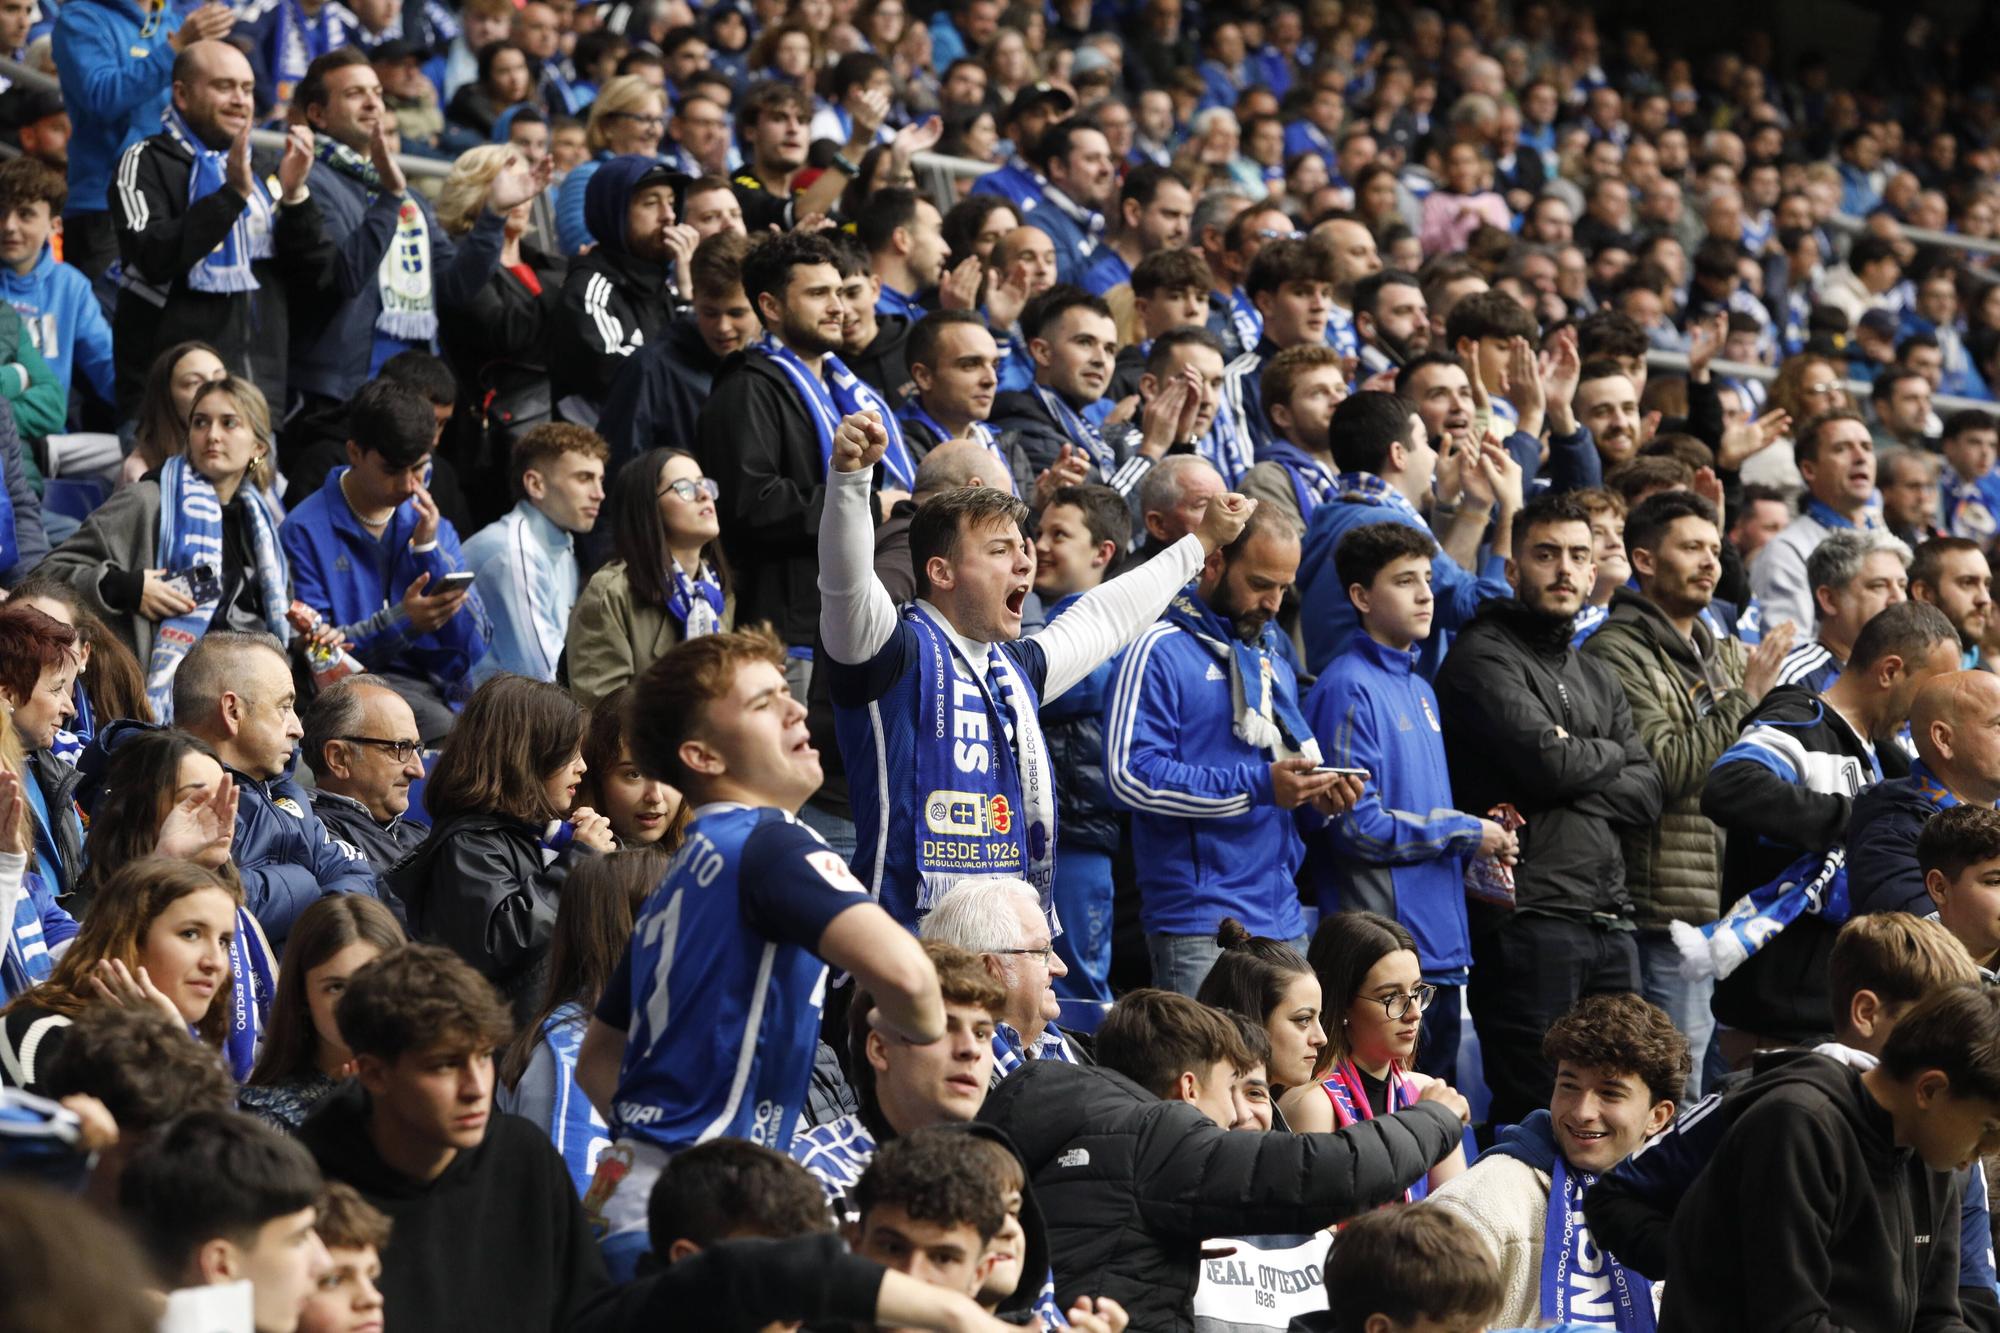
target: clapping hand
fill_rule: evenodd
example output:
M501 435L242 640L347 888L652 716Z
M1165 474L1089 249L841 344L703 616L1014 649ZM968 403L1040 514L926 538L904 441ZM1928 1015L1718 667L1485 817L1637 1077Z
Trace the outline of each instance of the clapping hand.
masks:
M233 778L226 771L214 787L193 792L175 804L161 823L154 850L157 856L187 860L212 868L226 862L232 849L239 797Z

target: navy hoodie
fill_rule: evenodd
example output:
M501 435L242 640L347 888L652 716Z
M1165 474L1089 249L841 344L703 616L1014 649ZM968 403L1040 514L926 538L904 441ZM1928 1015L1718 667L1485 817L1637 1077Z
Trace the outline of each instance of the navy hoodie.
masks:
M585 218L598 246L572 263L563 290L551 361L551 377L557 412L566 419L593 425L626 359L661 337L676 309L668 287L669 271L665 262L633 255L628 248L627 212L636 181L659 166L652 158L626 154L602 162L586 187Z

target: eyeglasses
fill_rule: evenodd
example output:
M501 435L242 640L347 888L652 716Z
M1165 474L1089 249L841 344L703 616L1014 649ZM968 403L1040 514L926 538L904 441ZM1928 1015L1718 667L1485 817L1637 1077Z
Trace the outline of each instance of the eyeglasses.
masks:
M1407 1017L1413 1010L1420 1014L1428 1008L1436 993L1436 986L1425 983L1417 985L1410 993L1401 993L1384 996L1368 996L1363 998L1369 1002L1381 1005L1388 1020L1395 1021Z
M399 763L406 763L420 752L422 747L421 741L401 740L360 736L342 736L335 738L345 742L376 747L385 750Z
M607 113L607 118L616 118L630 120L640 125L652 128L663 128L666 122L663 115L651 115L647 116L626 112Z
M678 479L667 484L658 494L661 498L670 493L687 503L697 503L701 498L719 499L719 484L711 478L701 477L696 479Z
M1052 944L1036 948L1012 948L988 950L984 952L1005 956L1038 956L1045 967L1052 966L1055 952Z
M1291 240L1303 239L1305 233L1294 230L1260 229L1253 233L1256 237L1264 241Z
M1812 396L1829 395L1837 391L1839 386L1831 381L1806 385L1801 389L1804 394Z

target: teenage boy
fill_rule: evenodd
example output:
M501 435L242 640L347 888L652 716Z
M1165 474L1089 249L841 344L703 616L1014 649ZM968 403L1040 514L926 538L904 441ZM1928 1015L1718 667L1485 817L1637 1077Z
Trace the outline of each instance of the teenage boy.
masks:
M829 964L854 975L876 998L878 1024L904 1040L926 1043L940 1039L947 1025L935 969L917 941L872 899L836 853L794 816L824 776L806 725L806 708L786 691L782 649L768 632L710 634L680 643L641 677L632 719L633 757L642 774L671 782L697 811L682 851L636 922L627 956L607 986L578 1055L578 1081L613 1126L615 1143L602 1159L589 1199L608 1227L615 1263L644 1248L646 1199L660 1168L675 1153L723 1133L786 1150L808 1091Z
M1361 1215L1339 1229L1325 1267L1328 1312L1294 1323L1306 1333L1484 1333L1504 1299L1501 1274L1478 1233L1451 1211L1430 1204L1394 1205Z
M2000 811L1989 806L1957 805L1941 811L1925 825L1917 846L1917 858L1929 896L1936 905L1935 918L1964 946L1987 985L1995 985L2000 956L2000 914L1994 907L2000 900Z
M1109 1002L1115 863L1125 821L1111 803L1105 781L1103 709L1113 682L1115 663L1107 660L1061 697L1045 702L1040 715L1054 771L1065 776L1057 790L1058 833L1053 893L1056 912L1065 927L1053 944L1069 971L1054 982L1057 996ZM1035 587L1051 624L1117 570L1131 540L1132 520L1128 503L1108 486L1090 485L1056 490L1037 526Z
M329 1182L318 1204L315 1228L328 1254L328 1265L307 1302L299 1324L299 1333L382 1333L385 1301L380 1288L382 1260L392 1229L388 1217L367 1203L354 1188L340 1181Z
M1130 1312L1132 1327L1155 1333L1190 1333L1202 1241L1215 1236L1305 1234L1391 1201L1459 1145L1465 1102L1448 1085L1432 1082L1414 1106L1328 1134L1237 1131L1236 1079L1252 1062L1231 1019L1180 994L1141 988L1120 998L1098 1031L1099 1067L1044 1060L1029 1062L990 1093L979 1119L1002 1128L1016 1145L1048 1218L1059 1308L1088 1292L1110 1296Z
M848 774L876 773L878 782L851 784L861 866L869 887L896 919L911 927L941 892L960 878L997 875L1027 879L1050 906L1056 845L1055 773L1038 719L1040 700L1058 698L1141 634L1209 555L1234 539L1249 518L1250 503L1228 495L1210 503L1199 530L1142 567L1085 595L1063 618L1023 641L1021 609L1033 586L1035 554L1025 530L1027 506L994 488L966 488L932 497L913 517L909 541L919 600L899 611L873 572L872 474L891 442L882 422L869 414L847 417L837 432L819 534L822 638ZM948 711L953 719L951 736L929 725Z
M329 1176L348 1183L394 1223L399 1244L385 1257L379 1286L389 1309L404 1327L536 1331L563 1326L605 1282L605 1269L562 1159L536 1124L493 1111L494 1051L512 1032L508 1009L492 986L448 949L414 944L379 957L350 975L333 1017L356 1062L357 1077L325 1100L298 1135Z
M933 1125L971 1121L984 1101L994 1062L993 1037L1007 995L977 956L935 939L922 944L937 971L945 1012L945 1035L935 1042L913 1043L875 1025L875 1001L866 991L856 991L849 1010L848 1055L859 1111L794 1136L789 1152L823 1184L836 1217L850 1217L849 1195L880 1144Z
M2000 475L1995 472L1996 453L2000 453L2000 422L1992 413L1979 409L1967 409L1953 414L1944 421L1940 447L1949 466L1940 476L1942 523L1950 535L1988 544L2000 533Z
M470 678L475 685L503 672L554 682L580 585L575 536L592 531L605 498L606 442L588 427L549 421L530 430L513 445L509 467L517 500L513 510L473 535L463 546L465 566L473 571L493 628L486 655L474 665Z
M142 1244L164 1289L249 1283L250 1320L257 1333L293 1333L327 1263L327 1252L314 1228L322 1175L303 1146L234 1111L201 1110L188 1113L167 1125L127 1163L119 1181L118 1206L123 1219Z
M48 365L67 400L77 368L81 368L93 393L106 404L113 403L114 360L112 331L84 273L55 259L50 242L68 192L63 176L34 158L23 156L0 163L0 293L20 315L25 332Z
M1770 1085L1738 1115L1674 1214L1660 1333L1759 1333L1776 1328L1824 1326L1886 1330L1943 1329L1959 1325L1958 1216L1961 1192L1956 1175L2000 1144L2000 992L1954 985L1926 998L1897 1020L1874 1068L1864 1072L1826 1060L1800 1059L1769 1075Z
M1535 1327L1547 1322L1614 1322L1619 1328L1636 1328L1653 1303L1649 1284L1592 1239L1582 1205L1589 1186L1670 1124L1692 1067L1687 1043L1664 1012L1634 994L1588 996L1554 1024L1543 1041L1543 1054L1558 1071L1549 1106L1501 1133L1500 1141L1466 1171L1431 1194L1434 1205L1459 1214L1479 1232L1498 1259L1506 1297L1494 1321L1508 1327Z
M1139 339L1118 349L1108 396L1118 402L1136 391L1152 341L1176 327L1208 327L1210 295L1215 280L1198 250L1172 249L1151 253L1134 268L1130 281Z
M1275 240L1263 246L1250 266L1244 287L1261 320L1262 336L1255 347L1228 365L1225 386L1228 409L1260 453L1267 444L1273 428L1261 405L1260 390L1264 366L1283 349L1306 345L1324 345L1332 300L1332 261L1324 248L1302 240Z
M319 491L303 497L281 525L280 540L294 579L296 597L339 627L362 664L410 702L426 745L440 744L456 718L450 701L464 697L471 667L486 652L485 608L470 584L447 586L446 576L465 569L456 528L440 514L426 487L436 426L430 403L408 388L383 378L362 386L350 408L346 466L333 470Z
M1455 1075L1461 996L1472 961L1463 882L1467 862L1474 857L1512 861L1518 849L1517 836L1491 819L1454 809L1435 692L1416 670L1416 645L1430 635L1435 604L1430 582L1437 545L1426 531L1399 523L1379 523L1349 530L1335 551L1336 570L1360 619L1360 629L1307 693L1302 709L1330 765L1363 769L1371 776L1360 801L1340 820L1301 819L1306 836L1305 878L1323 917L1342 910L1370 910L1398 920L1415 938L1424 981L1438 990L1424 1017L1427 1041L1420 1047L1419 1069L1448 1080Z

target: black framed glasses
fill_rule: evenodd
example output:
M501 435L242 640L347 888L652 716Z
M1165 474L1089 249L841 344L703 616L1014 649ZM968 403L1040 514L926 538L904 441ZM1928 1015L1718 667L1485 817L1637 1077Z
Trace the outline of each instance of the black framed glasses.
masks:
M361 736L342 736L335 738L345 742L375 747L385 750L399 763L406 763L421 752L422 741L402 740Z
M657 494L662 497L669 493L688 503L697 503L701 498L719 499L720 490L718 482L704 476L696 479L678 479L668 484Z
M1413 1011L1420 1014L1428 1008L1436 993L1436 987L1427 983L1421 983L1410 992L1381 996L1370 996L1362 997L1368 1002L1381 1005L1388 1021L1396 1021L1405 1018Z

